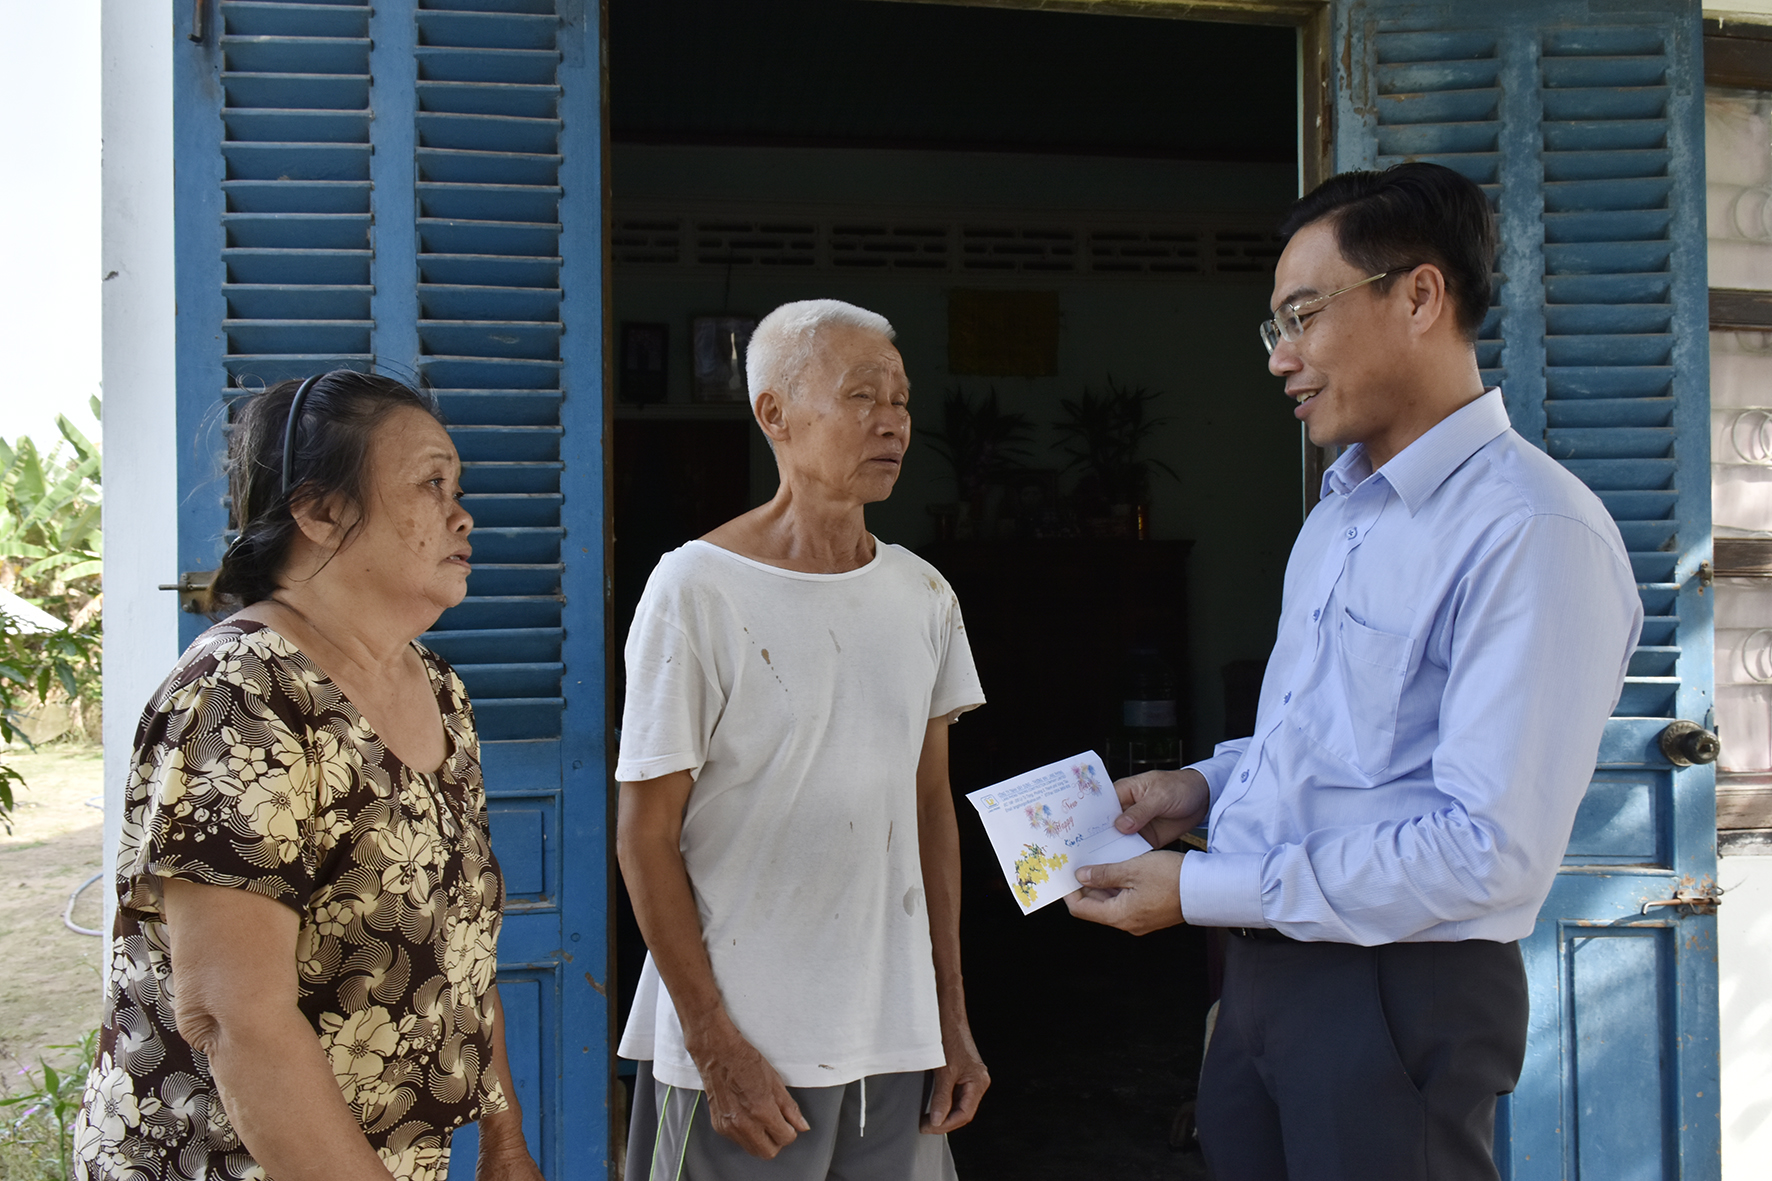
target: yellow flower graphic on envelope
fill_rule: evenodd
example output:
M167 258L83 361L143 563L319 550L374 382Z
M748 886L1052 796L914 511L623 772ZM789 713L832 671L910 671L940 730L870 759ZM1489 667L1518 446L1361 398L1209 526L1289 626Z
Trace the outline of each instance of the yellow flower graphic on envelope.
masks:
M1014 863L1015 873L1014 892L1024 907L1034 906L1038 896L1037 885L1048 880L1051 873L1068 863L1068 855L1063 853L1048 854L1039 844L1029 843L1024 845L1021 854Z

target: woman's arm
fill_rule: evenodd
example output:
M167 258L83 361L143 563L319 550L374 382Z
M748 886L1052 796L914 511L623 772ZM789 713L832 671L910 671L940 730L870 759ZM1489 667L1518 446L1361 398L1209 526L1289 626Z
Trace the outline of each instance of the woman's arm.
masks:
M490 1068L500 1083L508 1106L504 1111L484 1116L478 1121L479 1141L476 1181L542 1181L542 1175L526 1146L522 1125L522 1114L509 1065L505 1038L505 1018L495 985L489 993L493 1019Z
M279 902L247 891L167 878L161 880L170 948L174 1014L179 1035L207 1057L227 1116L256 1162L276 1181L390 1181L390 1176L347 1105L317 1036L299 1009L296 963L299 916Z
M991 1080L969 1030L961 968L959 922L961 902L959 836L948 771L948 716L929 719L917 770L918 838L946 1064L936 1072L930 1110L924 1120L923 1131L944 1134L970 1123Z

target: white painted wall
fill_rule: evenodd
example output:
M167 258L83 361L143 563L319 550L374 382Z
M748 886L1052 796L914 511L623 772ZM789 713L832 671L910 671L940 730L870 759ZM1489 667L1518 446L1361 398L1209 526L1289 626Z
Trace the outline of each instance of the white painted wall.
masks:
M156 587L176 580L172 56L172 25L166 5L135 0L102 0L102 105L103 151L102 210L104 439L105 629L104 669L105 841L107 879L114 870L125 778L136 722L149 696L170 669L178 653L175 596ZM105 931L109 929L116 896L107 890Z
M1756 1181L1772 1171L1772 1053L1772 935L1772 856L1727 856L1720 861L1718 880L1726 892L1718 911L1721 1038L1722 1176L1725 1181Z
M1772 1153L1772 947L1772 856L1743 854L1721 858L1717 882L1726 890L1718 919L1722 1162L1723 1181L1746 1181L1766 1176ZM1707 99L1707 170L1710 282L1716 286L1772 290L1772 98L1713 91ZM1754 438L1760 423L1772 423L1772 351L1767 333L1712 332L1711 374L1713 523L1717 536L1772 536L1772 430ZM1719 580L1716 589L1717 723L1723 746L1720 771L1762 775L1772 771L1772 688L1765 629L1772 626L1772 588L1743 580ZM1772 15L1772 0L1758 0L1754 8Z

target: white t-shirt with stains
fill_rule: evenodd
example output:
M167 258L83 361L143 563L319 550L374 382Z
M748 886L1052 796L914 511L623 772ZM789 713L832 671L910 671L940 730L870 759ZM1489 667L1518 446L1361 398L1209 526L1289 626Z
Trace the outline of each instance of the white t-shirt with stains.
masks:
M873 1074L930 1069L944 1063L918 841L915 776L928 720L975 707L984 701L955 594L934 567L901 547L878 543L873 562L849 573L826 575L780 570L697 540L662 557L639 603L625 649L628 683L616 779L636 783L686 769L695 776L680 840L714 974L732 1021L791 1087L833 1086ZM655 1078L669 1085L699 1089L702 1085L666 988L648 954L619 1051L627 1059L652 1060Z

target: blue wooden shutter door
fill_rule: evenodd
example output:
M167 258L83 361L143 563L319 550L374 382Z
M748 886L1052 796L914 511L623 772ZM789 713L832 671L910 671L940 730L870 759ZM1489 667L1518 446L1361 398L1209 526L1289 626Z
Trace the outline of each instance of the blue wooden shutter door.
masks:
M1675 0L1476 4L1343 3L1336 6L1336 170L1422 159L1448 164L1484 185L1499 213L1502 241L1497 296L1477 347L1487 380L1501 383L1514 426L1594 489L1619 524L1638 578L1647 621L1558 880L1524 949L1531 988L1531 1033L1524 1078L1499 1117L1496 1154L1505 1178L1631 1179L1717 1176L1719 1143L1715 917L1642 906L1715 881L1714 773L1710 767L1675 768L1660 753L1655 738L1676 717L1710 724L1712 605L1699 572L1710 557L1707 310L1699 5Z
M227 398L239 389L344 365L424 379L439 395L462 459L476 558L467 598L423 638L460 670L476 702L493 833L509 894L498 965L508 1044L529 1143L550 1179L608 1175L610 1081L606 741L601 80L598 6L576 0L356 0L286 3L221 0L189 43L193 5L174 3L180 569L213 569L229 527L218 473ZM471 1128L456 1137L451 1176L472 1177L477 1140ZM186 616L182 635L188 643L204 621Z

